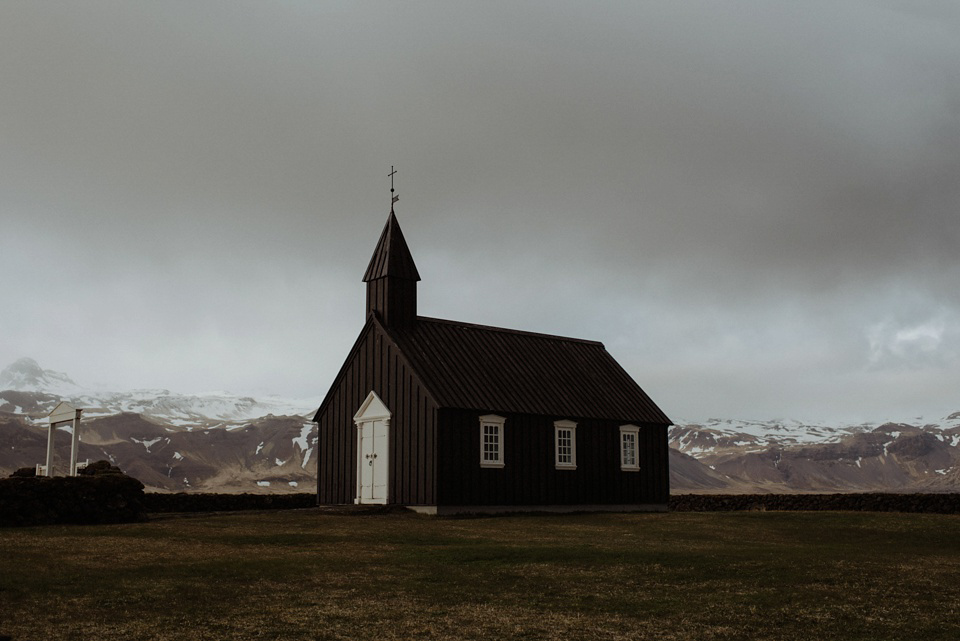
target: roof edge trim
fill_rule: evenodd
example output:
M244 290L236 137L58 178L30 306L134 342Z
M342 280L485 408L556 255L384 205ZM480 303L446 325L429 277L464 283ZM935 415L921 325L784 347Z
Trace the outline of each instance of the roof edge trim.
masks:
M331 383L326 394L314 416L311 422L318 423L319 418L331 400L332 396L339 384L345 374L347 368L359 348L361 342L371 325L373 316L369 315L365 323L353 345L347 355L337 374Z
M410 370L421 385L424 392L435 405L437 409L444 407L438 400L434 392L429 385L427 380L423 377L421 372L410 361L390 330L383 325L375 313L371 313L370 318L375 328L379 329L395 348L400 359Z
M452 325L461 326L468 329L474 329L520 335L585 344L601 347L605 349L604 344L599 341L543 333L484 325L458 321L422 316L418 316L416 320L421 321L442 323Z

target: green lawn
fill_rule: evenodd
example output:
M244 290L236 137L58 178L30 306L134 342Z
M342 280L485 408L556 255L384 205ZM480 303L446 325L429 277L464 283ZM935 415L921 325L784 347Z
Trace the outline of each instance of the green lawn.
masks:
M58 526L0 530L0 632L16 639L514 639L950 639L960 639L960 516L882 513L687 513L616 515L520 516L474 519L439 519L405 514L342 516L299 510L162 519L144 524L109 526Z

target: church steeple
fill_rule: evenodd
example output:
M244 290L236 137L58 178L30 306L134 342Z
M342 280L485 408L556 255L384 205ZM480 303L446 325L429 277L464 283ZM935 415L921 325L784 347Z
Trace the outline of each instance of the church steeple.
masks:
M416 284L420 277L392 207L386 223L362 280L367 283L366 315L375 313L386 327L400 328L415 323L417 314L416 293Z

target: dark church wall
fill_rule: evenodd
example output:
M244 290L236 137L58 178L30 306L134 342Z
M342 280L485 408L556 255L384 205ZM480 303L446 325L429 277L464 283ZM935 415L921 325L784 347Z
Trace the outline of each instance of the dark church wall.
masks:
M378 278L367 283L367 312L377 312L385 327L392 328L398 328L411 325L416 322L417 308L417 300L416 281L396 278Z
M620 426L629 422L581 419L561 416L554 417L486 411L444 410L439 412L437 500L440 506L505 505L591 505L666 504L669 498L669 476L666 426L640 423L639 445L640 471L624 471L620 469ZM498 414L507 418L504 427L504 468L480 468L479 416L486 414ZM554 420L573 419L577 424L577 470L558 470L555 465Z
M430 505L436 502L436 460L433 454L436 434L436 408L423 389L419 381L406 365L395 346L372 322L364 330L326 402L319 419L318 464L318 499L321 504L352 504L356 495L357 429L352 419L371 390L375 392L392 412L390 427L390 489L389 502L410 505Z

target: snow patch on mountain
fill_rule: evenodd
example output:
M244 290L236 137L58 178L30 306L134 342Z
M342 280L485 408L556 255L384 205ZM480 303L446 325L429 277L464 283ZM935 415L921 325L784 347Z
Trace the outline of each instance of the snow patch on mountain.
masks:
M302 469L306 469L307 464L309 461L314 447L310 447L305 451L303 460L301 466Z
M300 436L292 439L294 445L297 445L302 452L309 448L307 440L311 432L314 428L314 423L305 423L301 430Z
M132 437L129 439L133 442L143 445L148 452L150 452L150 448L158 442L162 440L162 436L147 440L145 439L143 440Z

